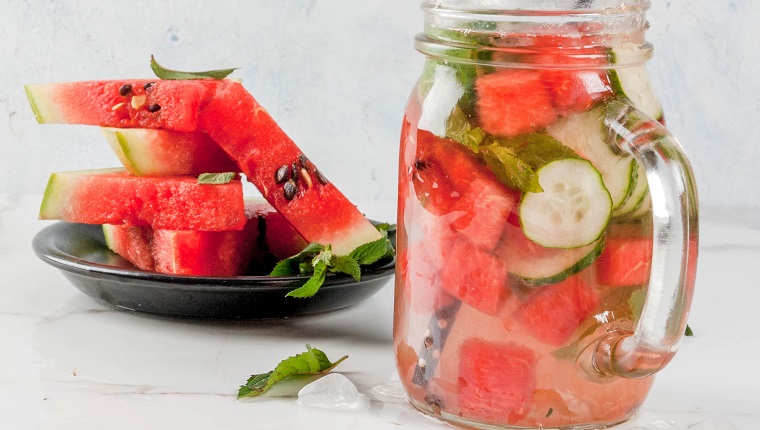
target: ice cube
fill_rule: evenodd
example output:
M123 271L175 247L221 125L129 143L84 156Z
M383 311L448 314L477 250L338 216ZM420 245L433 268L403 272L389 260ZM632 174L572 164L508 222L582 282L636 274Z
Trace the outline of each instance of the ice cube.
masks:
M643 426L637 426L630 429L632 430L680 430L681 428L673 421L658 420L649 423Z
M297 402L299 405L326 409L357 409L369 407L369 401L366 397L359 393L355 385L347 378L343 375L338 373L331 373L305 386L299 391Z
M371 397L382 402L389 403L406 403L407 399L406 393L400 381L394 381L389 383L376 385L371 388L369 393Z
M732 421L725 417L712 417L707 419L688 426L688 430L738 430L738 428L734 425Z

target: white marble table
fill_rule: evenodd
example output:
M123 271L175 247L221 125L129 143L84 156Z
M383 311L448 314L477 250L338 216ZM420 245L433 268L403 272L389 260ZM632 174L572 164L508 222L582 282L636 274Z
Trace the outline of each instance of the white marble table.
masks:
M331 359L347 354L351 357L337 369L355 383L361 392L396 379L391 342L392 310L392 284L360 305L327 315L272 321L202 321L151 316L116 310L85 296L66 281L57 270L39 261L30 249L33 235L47 224L36 219L40 196L0 196L0 419L0 429L301 429L383 429L394 428L431 429L452 427L419 414L407 404L372 401L369 408L360 410L327 410L298 406L292 398L243 403L235 400L236 389L253 373L268 371L282 358L302 351L306 342L325 351ZM638 418L616 428L622 430L655 420L674 420L682 427L712 416L727 416L740 429L753 429L760 425L760 325L757 311L760 304L760 212L704 210L702 215L700 256L696 293L690 321L696 336L686 339L674 361L661 373ZM359 204L374 219L393 219L393 203Z

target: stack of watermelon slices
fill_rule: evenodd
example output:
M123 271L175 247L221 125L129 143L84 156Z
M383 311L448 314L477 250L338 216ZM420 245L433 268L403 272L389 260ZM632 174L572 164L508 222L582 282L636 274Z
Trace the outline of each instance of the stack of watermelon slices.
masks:
M381 234L302 152L240 83L231 80L230 79L96 81L27 85L25 91L39 123L99 125L125 168L56 173L51 176L42 203L40 218L103 225L109 247L143 269L182 275L227 276L251 274L250 263L260 263L266 251L280 259L298 253L309 241L331 246L334 255L346 255L361 245L382 238ZM239 173L243 173L258 189L266 200L245 200Z

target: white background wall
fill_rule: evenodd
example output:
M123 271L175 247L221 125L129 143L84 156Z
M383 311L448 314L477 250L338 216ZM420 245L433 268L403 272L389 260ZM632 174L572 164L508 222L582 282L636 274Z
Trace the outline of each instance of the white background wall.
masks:
M395 200L398 134L407 96L421 68L422 56L412 49L412 37L423 28L417 0L219 0L215 1L147 0L124 2L96 0L34 0L22 1L0 0L0 193L41 193L50 172L119 165L96 128L86 126L36 125L23 90L23 83L153 76L147 64L152 53L167 67L192 70L240 66L237 76L306 152L350 198ZM760 62L760 2L749 0L681 0L675 1L653 0L648 38L657 47L649 69L662 100L671 129L679 136L694 165L702 206L760 207Z

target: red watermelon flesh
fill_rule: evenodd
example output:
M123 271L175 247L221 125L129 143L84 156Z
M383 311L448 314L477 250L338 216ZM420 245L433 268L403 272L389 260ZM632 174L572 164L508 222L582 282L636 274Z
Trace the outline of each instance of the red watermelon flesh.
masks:
M648 284L650 276L653 241L652 237L622 237L608 236L605 241L605 247L595 264L598 281L600 285L613 287L620 286L635 286Z
M495 256L481 249L461 236L453 241L450 249L446 250L444 257L445 263L439 272L441 287L449 293L471 306L487 314L493 314L497 312L510 291L507 284L507 271L504 262Z
M121 255L140 269L175 275L221 276L236 276L249 274L264 275L271 269L265 259L266 253L272 253L278 259L285 258L298 252L306 245L302 238L291 228L281 228L289 224L268 203L260 200L246 201L246 212L247 220L245 229L215 232L156 229L148 227L104 225L104 231L109 248Z
M557 113L554 107L552 95L547 89L540 72L536 70L514 69L504 69L477 79L475 84L477 95L476 107L481 128L487 133L499 136L510 137L543 129L552 124L557 118Z
M123 169L99 169L86 171L62 172L51 174L40 210L40 219L54 219L77 223L149 226L159 229L216 231L244 229L246 221L242 185L238 179L225 184L203 185L197 183L197 178L188 176L176 177L140 177L132 175Z
M157 128L188 132L197 130L197 120L201 107L222 87L229 81L219 80L114 80L112 81L92 81L27 85L25 89L38 122L95 125L108 127L129 128Z
M558 283L540 287L531 293L525 303L515 311L514 319L521 323L529 333L537 339L545 343L556 346L560 346L566 344L584 320L590 316L600 303L600 298L591 286L585 282L582 272Z
M512 343L499 343L473 338L462 343L460 350L460 357L458 381L459 392L457 396L460 410L466 416L486 422L515 423L529 412L536 383L535 366L537 359L531 349Z
M501 184L487 166L479 161L471 151L455 141L437 137L426 131L419 130L418 141L416 175L413 179L419 199L428 199L428 205L438 209L430 209L435 213L454 213L458 214L450 223L451 228L467 238L470 242L487 251L493 250L499 241L510 214L516 205L519 198L519 193Z
M239 83L231 83L220 90L216 95L203 109L199 118L199 126L229 154L236 160L241 170L263 195L294 227L307 241L332 245L333 252L338 255L345 255L362 244L380 239L381 235L363 215L315 166L277 124L261 105ZM281 180L277 181L277 171L290 171ZM288 195L287 188L294 191Z
M238 168L235 162L207 135L201 132L176 132L168 130L154 129L128 129L104 128L103 131L110 145L124 166L130 173L140 176L169 176L188 175L197 176L203 173L237 172Z

